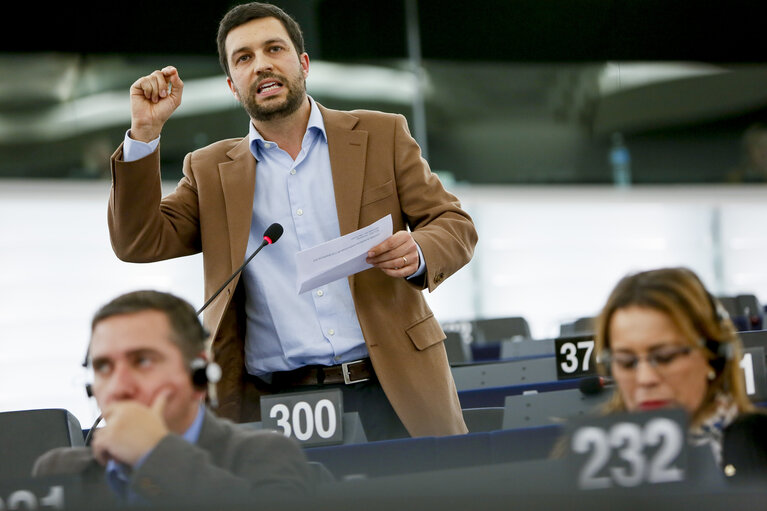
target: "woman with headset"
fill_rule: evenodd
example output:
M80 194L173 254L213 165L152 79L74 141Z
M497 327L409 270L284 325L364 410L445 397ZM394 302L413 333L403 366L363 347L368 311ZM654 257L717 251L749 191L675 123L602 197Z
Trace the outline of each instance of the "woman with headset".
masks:
M694 445L710 445L715 458L728 476L743 480L767 475L767 415L757 411L746 394L743 376L739 364L742 348L734 326L723 307L707 290L695 273L685 268L666 268L633 274L623 278L612 291L596 323L596 353L603 369L611 373L617 389L606 405L606 412L651 410L666 407L682 407L690 416L688 440Z

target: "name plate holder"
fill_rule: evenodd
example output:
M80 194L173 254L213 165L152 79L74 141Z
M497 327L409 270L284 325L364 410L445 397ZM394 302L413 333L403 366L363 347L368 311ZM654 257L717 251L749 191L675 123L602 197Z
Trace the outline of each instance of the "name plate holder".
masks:
M83 488L80 476L48 476L36 478L17 478L0 481L0 510L54 510L77 509L86 502L87 494L83 493Z
M567 460L574 487L583 490L605 490L621 488L640 488L669 483L684 483L688 478L688 467L689 447L686 439L687 415L682 409L665 409L650 412L613 414L591 420L574 422L568 432L567 441Z
M578 336L574 337L562 337L555 339L555 352L557 371L557 379L562 380L578 378L591 375L596 374L596 362L594 352L595 342L593 336Z
M760 403L767 401L767 377L765 367L765 352L764 347L749 347L744 349L743 355L739 364L743 372L745 386L747 395L753 402Z
M272 429L298 441L304 447L312 447L359 443L365 443L367 439L358 412L343 412L343 398L341 389L335 389L275 394L261 396L261 406L262 420L259 426L263 429ZM258 428L257 422L251 425Z

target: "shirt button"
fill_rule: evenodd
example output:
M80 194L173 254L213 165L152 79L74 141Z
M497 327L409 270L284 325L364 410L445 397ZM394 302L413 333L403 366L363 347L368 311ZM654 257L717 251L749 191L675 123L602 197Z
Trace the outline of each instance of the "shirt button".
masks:
M317 294L317 296L321 297L325 294L324 293L322 290L318 290L316 294Z
M302 216L303 215L303 211L302 209L298 209L296 212L296 213L298 216Z
M272 146L272 144L268 142L266 142L265 144L264 142L264 147L268 149L270 149Z
M295 169L291 169L290 172L291 175L295 175L296 174L296 170Z
M341 356L339 355L335 356L334 359L335 361L339 361L341 360Z
M329 329L328 332L329 335L333 336L335 332L334 329Z

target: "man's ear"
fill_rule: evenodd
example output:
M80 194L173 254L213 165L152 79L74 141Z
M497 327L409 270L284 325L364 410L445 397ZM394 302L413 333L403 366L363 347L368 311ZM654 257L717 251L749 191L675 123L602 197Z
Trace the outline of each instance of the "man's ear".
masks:
M304 78L307 78L309 73L309 58L308 54L305 52L300 55L299 56L299 62L302 68L303 72Z
M240 98L231 78L232 77L227 77L227 84L229 87L234 97L237 101L240 101Z

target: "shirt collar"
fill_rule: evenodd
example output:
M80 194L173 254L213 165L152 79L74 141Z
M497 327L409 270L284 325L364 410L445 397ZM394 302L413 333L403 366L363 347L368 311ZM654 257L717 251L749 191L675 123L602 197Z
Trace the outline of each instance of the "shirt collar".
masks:
M190 443L196 444L199 438L200 432L202 427L205 411L204 404L200 403L198 411L194 421L182 436L186 440Z
M307 126L307 132L314 131L321 134L324 142L327 142L327 138L323 119L321 113L317 104L312 97L307 95L309 101L311 106L310 115ZM264 147L264 143L267 142L255 127L252 121L249 122L249 132L248 136L250 149L257 161L261 161L261 152Z

